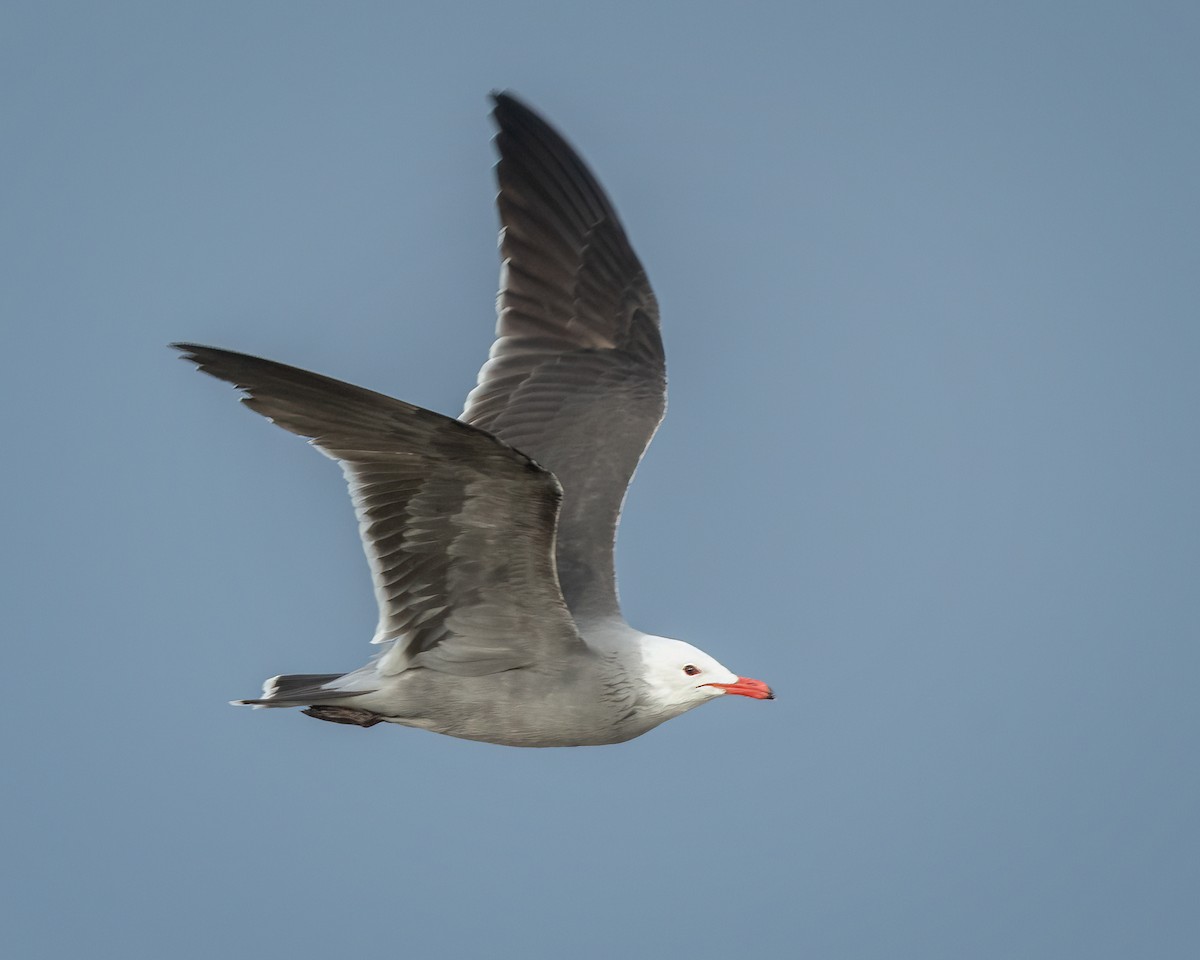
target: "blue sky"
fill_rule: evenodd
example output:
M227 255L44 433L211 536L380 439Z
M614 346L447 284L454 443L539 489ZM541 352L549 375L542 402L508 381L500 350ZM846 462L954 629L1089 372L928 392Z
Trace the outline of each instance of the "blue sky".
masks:
M2 472L6 806L0 928L15 957L272 957L389 951L398 955L556 957L781 955L829 958L1193 957L1200 941L1200 769L1196 757L1200 655L1200 283L1197 10L1185 3L528 3L6 3L0 17L0 305L7 469ZM389 727L361 730L226 706L272 673L349 670L366 657L376 609L338 469L302 443L238 408L232 392L176 362L164 344L182 338L270 356L456 415L490 344L497 270L487 91L516 90L578 145L610 192L660 297L671 381L671 408L628 500L618 553L623 603L636 626L693 641L739 672L771 682L776 702L716 702L621 747L523 752Z

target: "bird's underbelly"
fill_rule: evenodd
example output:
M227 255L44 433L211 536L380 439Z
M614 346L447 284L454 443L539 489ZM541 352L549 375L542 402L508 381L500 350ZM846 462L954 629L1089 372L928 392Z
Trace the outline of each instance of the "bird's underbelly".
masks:
M488 727L485 723L457 722L446 725L432 720L395 717L384 717L385 721L426 730L458 738L517 747L564 747L602 745L620 743L640 735L646 730L619 729L606 734L589 731L514 726L502 732L497 727Z
M423 669L399 679L387 703L371 704L387 721L460 738L512 746L539 747L600 745L624 742L645 732L662 721L640 715L634 704L617 698L601 683L583 681L551 683L523 670L481 677L453 677Z

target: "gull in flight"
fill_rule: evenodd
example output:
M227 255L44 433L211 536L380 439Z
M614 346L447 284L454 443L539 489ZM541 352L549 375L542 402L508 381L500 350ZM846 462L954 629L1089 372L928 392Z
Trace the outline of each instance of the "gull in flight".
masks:
M259 698L235 701L257 707L301 707L313 718L368 727L385 721L478 741L529 747L610 744L631 739L701 704L730 694L772 700L767 684L737 675L706 653L683 641L643 633L627 625L619 609L613 559L616 528L628 484L665 411L666 377L657 304L646 275L604 190L572 147L541 117L508 93L494 94L502 267L496 340L457 421L360 387L265 359L196 344L172 345L204 372L237 386L249 408L309 442L341 466L353 502L380 612L373 642L381 648L365 666L348 673L281 675L267 681Z

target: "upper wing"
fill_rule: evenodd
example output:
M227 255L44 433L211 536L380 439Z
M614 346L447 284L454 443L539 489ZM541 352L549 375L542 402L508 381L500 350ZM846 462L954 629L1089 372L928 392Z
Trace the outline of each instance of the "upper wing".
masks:
M542 119L508 94L496 94L495 109L502 267L496 340L460 419L490 432L534 459L557 477L565 493L557 536L557 567L564 597L577 620L620 617L612 558L616 528L626 488L665 411L666 379L656 300L644 272L606 195L574 150Z
M178 343L174 345L205 372L234 384L246 394L242 402L288 431L310 438L315 447L340 463L349 485L373 578L380 617L373 643L396 641L378 662L379 669L390 674L417 665L459 675L483 675L526 665L583 647L559 588L553 562L553 539L561 492L553 476L496 438L455 420L349 384L278 363L209 347Z

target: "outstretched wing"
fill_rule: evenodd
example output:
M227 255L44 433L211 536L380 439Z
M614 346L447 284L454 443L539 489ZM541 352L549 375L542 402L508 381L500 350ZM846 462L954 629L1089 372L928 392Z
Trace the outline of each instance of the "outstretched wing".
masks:
M494 95L497 136L502 268L496 340L461 417L527 454L557 477L565 492L557 539L557 568L564 597L577 621L620 618L613 563L616 528L627 486L665 411L666 377L656 301L644 272L605 193L574 150L546 122L509 94Z
M553 561L553 542L561 492L554 477L520 453L481 430L378 393L272 361L199 345L175 344L198 368L243 390L243 403L290 432L303 436L342 466L354 504L380 610L374 643L394 642L377 664L387 674L418 665L457 675L482 675L521 667L583 647L559 588Z

